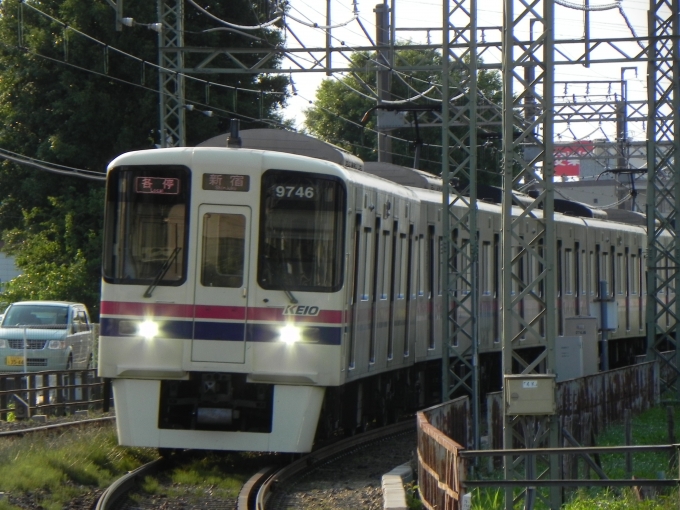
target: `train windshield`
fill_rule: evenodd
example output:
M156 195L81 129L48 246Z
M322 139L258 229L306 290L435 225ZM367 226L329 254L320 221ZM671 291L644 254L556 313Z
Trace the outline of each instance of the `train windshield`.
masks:
M346 190L341 180L332 176L280 170L267 170L262 178L261 219L258 264L258 281L262 288L287 291L334 292L342 287L343 249L345 218Z
M148 285L147 293L152 292L156 286L179 285L186 279L186 254L190 183L190 171L184 166L155 166L123 166L112 169L108 174L103 259L103 276L107 282L138 285Z

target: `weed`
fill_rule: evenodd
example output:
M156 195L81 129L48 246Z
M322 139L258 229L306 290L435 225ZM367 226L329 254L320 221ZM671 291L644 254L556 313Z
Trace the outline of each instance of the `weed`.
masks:
M422 501L420 500L418 490L419 492L418 486L415 482L411 482L405 485L405 492L407 507L410 510L422 510L424 507Z

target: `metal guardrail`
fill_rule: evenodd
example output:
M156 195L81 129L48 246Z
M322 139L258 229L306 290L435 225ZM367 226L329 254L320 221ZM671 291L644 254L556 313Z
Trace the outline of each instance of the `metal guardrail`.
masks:
M499 427L502 423L503 403L500 395L490 395L487 401L489 450L468 450L469 405L466 397L418 412L418 461L420 495L426 509L457 510L462 506L461 498L469 487L502 487L593 486L674 487L680 485L680 479L609 479L590 456L611 453L627 456L649 451L666 452L676 460L680 445L628 446L615 447L573 446L589 444L591 430L596 432L616 421L622 420L626 412L636 414L659 403L659 369L657 363L646 363L559 383L557 390L557 411L561 418L562 434L571 447L507 450L498 448ZM539 456L560 455L563 477L555 480L467 480L468 467L472 462L477 466L479 458L488 458L493 469L492 459L499 461L507 455L530 458ZM584 479L579 479L577 463L581 458L586 463ZM591 468L599 479L591 479L588 474Z
M100 409L107 410L110 403L110 384L96 376L96 369L85 370L51 371L23 373L0 374L0 420L7 421L11 418L18 419L27 419L37 414L56 415L71 414L79 410L91 410Z

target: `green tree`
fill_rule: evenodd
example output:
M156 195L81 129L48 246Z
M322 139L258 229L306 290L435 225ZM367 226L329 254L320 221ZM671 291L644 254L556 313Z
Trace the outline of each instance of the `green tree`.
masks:
M158 142L158 75L154 68L109 49L113 47L151 63L158 62L158 34L139 25L116 32L114 11L106 0L6 0L0 4L0 148L56 164L103 172L113 157L131 150L153 148ZM0 301L31 299L65 299L85 302L97 317L99 301L103 183L49 173L3 160L0 164L0 226L5 252L15 256L22 275L1 288ZM262 90L263 94L232 93L215 86L209 87L187 79L186 103L205 105L216 113L212 118L187 111L187 139L189 146L226 131L231 116L243 118L244 127L263 127L270 124L257 121L260 117L280 121L279 109L285 102L286 78L251 75L202 75L202 79L248 89ZM227 30L205 30L219 27L216 22L191 7L185 8L185 44L195 46L250 47L275 45L281 41L281 31L274 27L251 32L255 39ZM211 3L211 14L240 25L256 25L267 15L258 8L264 3L253 0L219 0ZM123 15L142 23L157 22L156 1L125 3ZM245 64L255 64L255 57L244 57ZM75 32L87 34L109 48ZM271 90L282 94L265 94Z
M341 147L368 161L377 161L376 114L371 115L365 125L360 125L365 113L378 103L368 95L366 86L376 90L376 73L368 70L378 58L375 54L357 53L352 56L351 68L355 71L338 80L328 79L324 80L317 91L315 105L305 111L305 127L312 135ZM441 72L435 73L436 68L441 69L441 56L437 51L412 49L406 44L399 47L398 56L401 65L409 64L415 68L429 68L422 71L412 71L407 76L402 73L392 73L389 100L400 101L417 96L417 91L423 92L441 84ZM438 174L441 170L441 128L420 127L418 135L424 143L420 168ZM390 133L393 137L393 163L413 167L416 132L412 127L396 129ZM493 136L478 140L481 146L478 155L481 181L494 183L494 173L498 167L500 143ZM500 73L481 69L478 73L478 87L481 93L478 104L485 105L490 103L500 104L502 85ZM421 97L409 102L408 106L429 107L440 107L441 104ZM466 81L462 71L454 71L450 82L454 84ZM423 112L420 124L437 120L436 114ZM484 128L486 133L500 133L500 127ZM413 113L407 113L407 120L413 121ZM437 92L430 92L426 96L437 97Z

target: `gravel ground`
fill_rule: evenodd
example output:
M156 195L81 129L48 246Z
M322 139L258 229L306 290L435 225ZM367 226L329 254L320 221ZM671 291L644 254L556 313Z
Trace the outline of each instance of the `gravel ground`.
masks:
M285 499L277 501L277 509L312 510L354 510L358 509L377 510L383 508L383 503L381 483L382 475L403 464L414 462L416 446L416 434L413 432L361 449L318 468L301 480L287 492Z

